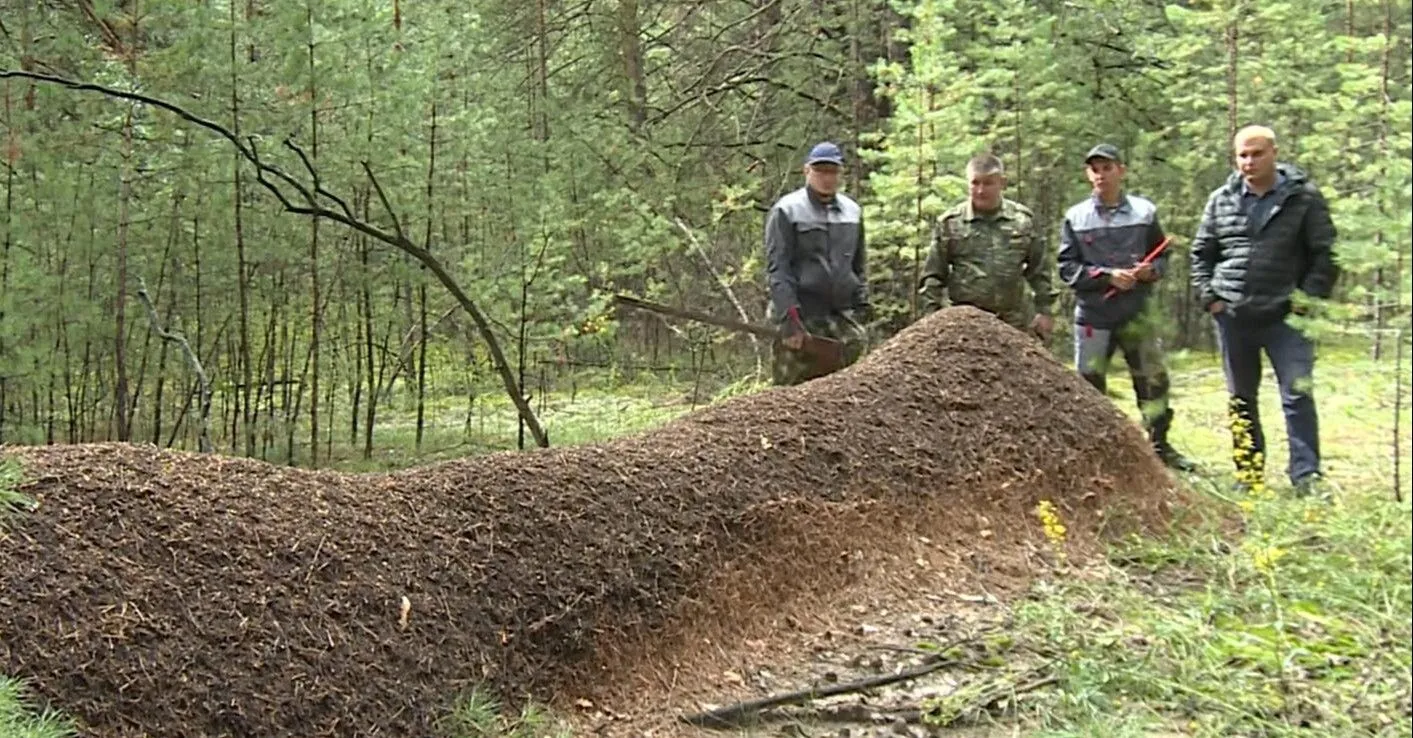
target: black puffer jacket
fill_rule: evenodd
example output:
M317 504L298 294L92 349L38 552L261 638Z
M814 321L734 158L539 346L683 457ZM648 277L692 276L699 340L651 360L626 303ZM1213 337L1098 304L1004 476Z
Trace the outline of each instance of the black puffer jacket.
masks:
M1257 319L1278 319L1290 312L1292 292L1297 289L1315 298L1329 298L1339 273L1331 248L1337 234L1324 197L1301 169L1282 163L1277 167L1284 180L1272 195L1275 200L1264 223L1250 223L1242 207L1243 179L1237 171L1209 196L1191 251L1191 279L1204 307L1223 300L1234 317Z

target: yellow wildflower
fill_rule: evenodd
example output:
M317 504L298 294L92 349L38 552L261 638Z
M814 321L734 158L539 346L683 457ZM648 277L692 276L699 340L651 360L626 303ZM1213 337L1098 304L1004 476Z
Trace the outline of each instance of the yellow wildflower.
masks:
M1034 513L1041 521L1045 535L1056 547L1065 541L1067 529L1061 520L1052 502L1048 500L1042 500L1035 509Z

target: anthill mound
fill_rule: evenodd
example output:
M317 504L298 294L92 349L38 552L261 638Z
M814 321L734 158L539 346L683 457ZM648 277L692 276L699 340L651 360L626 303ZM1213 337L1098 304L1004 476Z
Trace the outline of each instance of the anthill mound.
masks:
M686 614L720 620L831 580L817 557L871 515L926 515L939 520L984 509L999 532L1037 529L1030 511L1040 499L1052 499L1079 538L1094 529L1100 508L1129 511L1133 520L1160 520L1169 479L1133 425L1107 400L1019 332L975 309L954 307L916 323L849 369L798 387L766 390L706 408L650 432L595 445L470 458L393 474L355 475L287 469L258 462L114 444L10 449L27 467L23 491L41 502L0 529L0 673L29 678L40 697L82 721L88 734L108 736L428 736L459 693L480 683L506 696L549 698L587 675L614 676L590 667L625 642L644 643ZM737 570L771 573L767 587L737 581L731 598L703 601L706 582L718 593ZM970 546L1003 546L1014 537L1000 535ZM846 524L815 530L816 516Z

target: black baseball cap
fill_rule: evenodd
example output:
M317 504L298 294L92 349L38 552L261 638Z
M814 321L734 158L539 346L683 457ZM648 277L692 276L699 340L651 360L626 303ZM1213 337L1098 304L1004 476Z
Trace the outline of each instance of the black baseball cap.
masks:
M1120 151L1116 146L1106 143L1100 143L1089 150L1084 160L1086 164L1097 158L1107 159L1119 164L1123 164L1123 159Z

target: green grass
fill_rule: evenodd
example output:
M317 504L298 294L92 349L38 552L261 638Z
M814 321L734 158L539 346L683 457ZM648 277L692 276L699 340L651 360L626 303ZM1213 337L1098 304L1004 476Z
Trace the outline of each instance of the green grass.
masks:
M758 389L765 385L743 380L730 385L714 378L699 385L690 378L644 377L628 383L610 372L570 374L529 387L532 406L554 447L569 446L604 440L648 430L691 411L730 396ZM446 395L426 401L422 450L416 448L416 407L410 397L401 397L379 409L375 428L373 457L364 459L361 430L357 442L350 443L347 424L337 426L331 456L325 445L320 446L321 465L352 472L380 471L516 448L518 415L514 406L499 388L487 388L477 397L469 415L467 397ZM283 445L269 457L273 460L283 460ZM530 449L535 443L527 430L525 444ZM308 461L301 437L301 463Z
M36 711L24 699L24 690L20 682L0 676L0 738L66 738L75 734L72 724L65 718L51 711Z
M0 458L0 521L10 514L31 509L35 504L34 500L16 490L18 485L22 478L22 470L20 464L12 458Z
M569 728L545 710L529 702L516 713L505 711L497 700L480 690L473 690L459 701L451 713L443 721L440 729L444 738L570 738Z
M1404 397L1400 421L1404 502L1393 497L1393 361L1374 363L1356 352L1344 350L1322 355L1315 371L1325 457L1333 499L1296 499L1284 479L1285 433L1273 376L1263 385L1262 417L1268 440L1268 488L1246 496L1231 492L1230 436L1223 425L1226 395L1218 365L1212 356L1179 357L1174 375L1178 444L1206 467L1190 481L1204 494L1190 524L1167 540L1129 540L1114 548L1106 563L1081 570L1058 568L1013 613L1018 659L1057 680L1010 703L1010 730L1032 736L1410 736L1413 656L1413 543L1406 480L1410 469L1408 397ZM1137 416L1120 362L1110 384L1119 386L1117 401ZM961 695L941 702L941 714L954 717L967 702ZM988 714L972 711L971 719L988 720Z
M0 676L0 738L67 738L75 733L72 723L62 716L51 711L37 711L26 701L22 684L15 680Z

